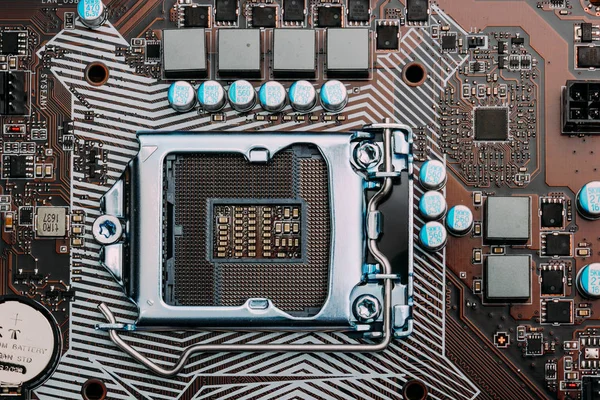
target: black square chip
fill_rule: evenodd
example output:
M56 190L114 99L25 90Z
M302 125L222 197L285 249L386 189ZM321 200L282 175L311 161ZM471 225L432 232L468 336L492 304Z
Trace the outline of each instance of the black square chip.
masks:
M216 0L215 4L216 12L215 17L216 21L221 22L237 22L237 0Z
M283 0L283 20L287 22L303 22L305 17L304 14L304 0Z
M541 272L541 291L542 295L562 295L564 291L563 271L559 269L543 269Z
M24 206L19 208L19 225L32 225L33 223L33 207L28 206Z
M27 178L27 161L26 156L21 156L13 155L11 156L5 156L4 161L4 171L3 173L4 177L13 178Z
M377 50L398 50L399 38L398 40L399 27L396 25L378 25L376 28L376 44Z
M160 51L161 49L160 44L153 43L155 44L147 44L146 47L146 58L149 59L160 59Z
M370 16L369 11L370 6L369 4L369 0L348 0L348 20L354 22L365 22L369 21Z
M323 6L318 8L318 27L342 27L342 7L333 6L327 7L328 6Z
M185 27L209 27L209 7L186 7L184 11L184 23Z
M553 203L545 202L541 204L541 226L545 228L563 227L563 204L559 202Z
M508 140L508 109L499 107L488 107L486 108L476 108L474 114L474 130L475 140L500 141Z
M407 21L414 22L425 22L428 20L429 12L428 13L429 4L428 0L407 0L406 5L406 17Z
M19 52L19 32L4 31L1 35L0 48L0 54L5 55L17 55Z
M262 7L258 6L252 8L252 25L255 27L260 27L271 28L276 27L276 7Z
M571 252L571 236L568 234L549 234L545 236L545 240L544 255L551 256L570 256Z
M544 350L543 345L543 337L540 335L537 335L529 337L526 340L526 354L531 355L542 355Z
M446 35L441 37L441 44L442 50L446 50L451 51L456 49L456 35Z
M572 301L552 301L545 304L546 314L544 318L544 322L549 323L563 324L567 324L572 322Z

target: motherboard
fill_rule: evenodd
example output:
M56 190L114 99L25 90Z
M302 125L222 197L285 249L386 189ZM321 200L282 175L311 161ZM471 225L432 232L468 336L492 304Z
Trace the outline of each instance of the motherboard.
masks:
M600 400L600 0L0 0L0 400L101 399L399 399Z

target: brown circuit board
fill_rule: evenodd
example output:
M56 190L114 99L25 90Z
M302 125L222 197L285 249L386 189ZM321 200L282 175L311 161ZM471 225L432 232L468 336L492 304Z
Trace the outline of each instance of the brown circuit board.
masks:
M0 399L389 399L600 400L600 0L0 0ZM393 278L406 292L408 330L377 351L214 351L185 353L194 345L249 344L367 344L382 337L366 334L360 312L372 313L380 329L379 310L353 303L333 311L331 321L354 310L351 334L337 323L306 330L298 319L320 317L334 289L334 245L344 242L353 231L333 231L337 223L355 219L363 222L348 255L364 246L363 275L356 285ZM163 252L160 293L166 310L205 308L237 310L249 307L259 319L274 305L295 323L275 323L244 331L234 320L222 325L185 323L144 325L141 305L134 301L136 276L116 273L108 260L118 258L133 266L127 255L146 227L135 199L161 198L164 240L152 243ZM411 130L406 168L377 214L367 206L382 183L365 180L362 213L348 213L338 199L353 195L351 182L328 176L335 166L318 149L318 135L355 131L352 141L381 121L397 123ZM210 144L213 153L177 154L165 160L169 171L124 194L127 206L118 223L101 221L117 186L131 187L140 160L157 150L139 147L138 134L149 132L164 136L185 134L254 135L270 133L280 141L299 133L306 136L292 147L265 154L224 154L225 140ZM349 153L347 167L358 170L363 157L380 157L377 146ZM370 239L375 236L394 273L384 274ZM443 232L444 242L435 247L422 235L433 226ZM422 205L426 195L442 195L438 216ZM427 182L426 163L442 165L439 183ZM104 246L117 229L125 244L117 253ZM167 369L182 362L176 373L155 373L141 358ZM285 98L277 106L277 92L262 91L266 82L277 82ZM132 357L112 336L116 331L141 357ZM462 227L453 226L458 207L467 218ZM327 84L339 84L342 92L326 97ZM110 321L99 305L112 309L116 320ZM308 92L291 97L299 81ZM398 181L411 182L410 190L398 190ZM383 166L369 176L386 177ZM153 189L157 182L166 185L165 193ZM131 267L132 275L149 266ZM202 96L201 86L215 85ZM265 163L250 166L253 156Z

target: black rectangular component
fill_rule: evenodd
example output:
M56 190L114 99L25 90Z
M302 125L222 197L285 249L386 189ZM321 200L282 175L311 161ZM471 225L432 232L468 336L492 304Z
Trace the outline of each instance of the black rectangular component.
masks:
M13 155L4 157L3 174L3 178L24 178L28 177L27 170L28 161L26 156Z
M215 18L217 22L237 22L237 9L238 5L237 0L216 0L215 5L216 11Z
M398 48L399 42L398 38L399 28L397 25L378 25L376 28L376 44L377 50L397 50Z
M429 15L429 0L406 0L406 17L407 21L412 22L427 22Z
M276 27L276 7L267 6L265 7L257 6L252 8L252 26L255 27L273 28Z
M197 7L192 6L184 8L184 27L209 27L209 7Z
M511 40L511 44L514 46L520 46L524 45L524 38L522 37L512 37Z
M563 295L564 291L564 284L563 271L560 269L543 269L541 272L541 295Z
M305 3L304 0L283 0L283 20L287 22L303 22L305 18L304 11L304 7Z
M369 11L370 5L368 0L348 0L348 20L354 22L365 22L369 21L370 16Z
M506 53L507 46L506 41L498 41L498 54L502 54L501 55Z
M472 49L473 48L484 47L486 42L485 43L485 38L482 36L469 36L467 39L467 44L468 48Z
M33 207L25 206L19 208L19 225L32 225L33 223Z
M447 50L451 51L456 49L456 35L446 35L441 37L441 44L442 50Z
M597 400L600 392L600 376L582 376L582 387L581 400Z
M475 140L481 140L498 141L507 140L508 136L508 109L502 107L476 108L474 114L474 132Z
M570 256L571 252L571 234L549 234L544 237L546 241L544 251L544 255L551 256Z
M338 6L322 6L318 8L318 27L342 27L342 8Z
M600 134L600 80L570 80L566 82L566 86L563 91L562 118L563 127L562 132L565 134Z
M549 301L545 305L546 314L544 318L544 322L548 323L557 324L565 324L572 323L572 301Z
M600 46L578 46L577 49L577 68L600 68Z
M553 203L545 202L541 204L541 226L545 228L559 228L563 226L563 204L559 202Z
M498 68L501 69L505 69L506 67L507 56L506 56L500 55L502 56L498 56Z
M19 32L4 31L0 36L0 55L19 55Z
M592 23L582 23L581 26L581 42L587 43L593 41L593 27Z
M160 59L160 51L161 49L160 44L147 44L146 47L146 58L149 59Z
M22 71L11 71L9 72L0 72L0 115L23 115L27 114L27 103L26 80L26 73Z

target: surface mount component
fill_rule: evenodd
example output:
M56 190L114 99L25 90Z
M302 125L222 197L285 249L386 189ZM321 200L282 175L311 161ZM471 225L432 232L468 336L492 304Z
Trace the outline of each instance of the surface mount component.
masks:
M518 197L488 197L486 202L485 221L485 238L490 241L497 242L525 242L529 239L531 230L531 209L529 197Z
M489 255L487 259L485 271L485 298L491 302L525 302L531 297L531 257L524 255Z
M178 30L172 29L164 30L162 40L164 73L166 78L171 79L195 79L205 77L207 73L206 44L205 32L204 29L195 28L195 29Z
M600 134L600 81L596 80L568 80L563 90L562 115L563 134Z
M221 75L246 77L251 76L255 77L260 75L261 61L261 42L260 30L256 29L238 29L234 30L224 29L220 29L218 33L218 70Z
M316 39L316 30L308 29L301 30L297 29L276 29L274 32L273 57L273 70L276 77L314 77L316 73L315 47Z
M327 68L328 76L367 76L370 66L369 62L370 58L369 51L369 31L362 28L343 28L339 29L331 28L327 30Z

